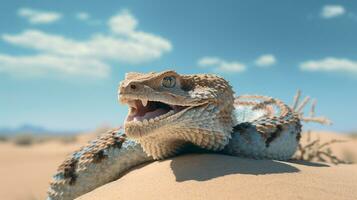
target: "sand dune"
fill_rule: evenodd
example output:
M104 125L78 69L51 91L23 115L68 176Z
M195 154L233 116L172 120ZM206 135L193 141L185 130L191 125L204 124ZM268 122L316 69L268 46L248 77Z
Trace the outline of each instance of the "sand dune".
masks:
M333 152L333 154L342 159L343 160L350 162L357 163L357 136L356 134L353 138L351 135L343 134L337 134L333 132L319 131L315 131L311 133L311 139L313 140L319 138L320 138L321 143L328 142L332 140L336 140L345 141L340 143L331 144L330 147ZM307 134L303 134L301 141L303 144L307 142Z
M283 162L267 160L253 160L221 155L205 154L194 154L174 158L159 162L156 162L132 171L120 179L97 189L79 198L81 200L99 200L106 199L110 200L127 199L236 199L243 199L247 200L254 199L313 199L330 200L334 199L339 200L347 199L354 200L357 198L357 165L348 165L330 166L325 164L302 162Z
M321 163L297 162L284 162L264 160L253 160L220 155L194 154L177 157L159 162L155 162L131 171L119 180L103 186L79 198L80 199L215 199L235 199L239 198L248 199L289 199L357 199L357 165L329 165ZM15 200L45 199L48 184L58 165L64 160L65 156L72 152L94 136L92 135L81 135L76 143L65 144L53 141L29 146L17 146L13 144L4 142L0 143L0 175L1 179L0 186L0 199ZM357 162L357 140L346 135L331 133L313 133L320 136L322 142L334 139L342 139L348 142L333 145L332 150L339 157Z

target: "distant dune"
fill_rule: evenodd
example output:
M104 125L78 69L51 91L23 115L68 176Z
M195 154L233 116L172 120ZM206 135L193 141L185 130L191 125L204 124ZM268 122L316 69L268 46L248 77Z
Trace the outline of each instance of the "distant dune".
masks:
M94 137L93 135L84 135L79 137L76 143L71 143L65 144L58 141L54 141L28 146L21 146L8 142L0 142L0 175L1 179L0 184L0 200L30 200L45 199L47 189L51 178L58 166L65 158L69 154L80 147L83 144L90 139Z
M64 157L76 148L77 146L72 144L70 145L64 145L57 142L50 142L31 146L17 146L9 143L3 144L0 143L0 164L1 162L0 172L1 182L0 199L9 200L27 200L44 199L45 195L51 175L55 172L56 167L60 164Z
M297 161L291 162L286 162L263 160L253 160L221 155L191 154L149 164L133 170L118 180L103 186L79 198L80 199L205 199L293 199L356 199L357 195L357 165L332 165L328 164ZM65 156L69 154L87 141L94 137L93 135L81 135L75 143L64 143L52 141L26 146L15 145L9 142L0 142L0 160L1 164L0 171L1 182L0 199L15 200L45 199L48 184L58 165L64 160ZM320 132L313 134L313 138L318 135L323 142L333 139L345 140L348 142L335 144L331 146L333 153L342 158L357 162L357 139L347 135Z

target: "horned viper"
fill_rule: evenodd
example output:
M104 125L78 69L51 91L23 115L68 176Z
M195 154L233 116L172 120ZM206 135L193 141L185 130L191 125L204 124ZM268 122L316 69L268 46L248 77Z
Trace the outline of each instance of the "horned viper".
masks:
M165 71L158 73L127 73L125 79L120 84L118 91L118 97L120 102L128 105L129 109L123 128L111 131L100 136L69 156L59 167L57 172L53 177L48 193L48 199L55 200L59 199L64 200L73 199L119 177L124 172L137 165L145 162L162 159L179 154L184 151L190 151L190 147L194 146L207 150L235 156L242 156L260 159L272 159L285 160L290 158L296 150L300 137L301 127L299 115L281 101L270 97L250 95L234 97L234 93L228 82L219 76L206 74L181 75L173 71Z

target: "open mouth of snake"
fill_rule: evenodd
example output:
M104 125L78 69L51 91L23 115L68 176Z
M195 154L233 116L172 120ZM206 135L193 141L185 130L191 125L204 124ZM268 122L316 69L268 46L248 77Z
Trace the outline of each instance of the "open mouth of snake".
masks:
M134 122L138 121L142 122L146 121L146 120L151 122L172 116L188 107L189 106L185 106L173 105L157 101L153 101L136 99L134 100L128 100L127 103L129 106L129 113L126 119L126 122Z

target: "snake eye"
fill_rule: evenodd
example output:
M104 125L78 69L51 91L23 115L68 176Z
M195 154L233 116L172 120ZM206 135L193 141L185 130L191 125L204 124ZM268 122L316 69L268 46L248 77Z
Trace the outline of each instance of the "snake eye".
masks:
M170 88L174 87L176 83L176 81L175 77L171 76L167 76L169 77L164 77L162 81L162 85L165 87Z

